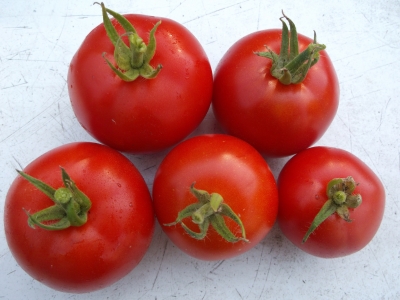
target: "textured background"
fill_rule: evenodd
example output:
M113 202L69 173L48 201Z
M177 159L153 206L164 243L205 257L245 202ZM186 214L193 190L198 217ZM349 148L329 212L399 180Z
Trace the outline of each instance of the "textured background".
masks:
M15 169L25 165L46 151L68 142L93 140L79 125L71 109L66 84L67 71L70 60L88 32L102 22L100 7L92 5L92 1L73 0L65 1L42 0L32 1L16 0L12 1L0 0L0 150L0 299L184 299L257 299L399 299L400 251L399 211L400 199L400 89L398 52L400 47L400 2L396 0L277 1L247 0L162 0L128 1L109 0L105 4L110 8L121 13L142 13L171 18L185 25L200 41L208 55L213 69L227 49L238 39L254 31L270 28L280 28L281 9L295 21L299 32L309 36L316 30L320 42L325 44L337 71L341 89L340 107L331 127L317 144L338 147L352 152L370 166L382 180L387 192L387 203L383 222L377 234L370 244L361 251L345 258L326 260L313 257L298 250L283 236L277 226L257 247L242 256L227 261L207 262L195 260L180 252L165 236L158 225L150 249L138 267L123 279L106 289L86 295L73 295L56 292L31 279L17 264L8 249L4 236L3 217L4 200L9 186L16 175ZM166 152L153 155L128 156L142 173L151 190L153 175ZM215 131L216 123L211 111L193 135ZM276 177L287 159L268 160Z

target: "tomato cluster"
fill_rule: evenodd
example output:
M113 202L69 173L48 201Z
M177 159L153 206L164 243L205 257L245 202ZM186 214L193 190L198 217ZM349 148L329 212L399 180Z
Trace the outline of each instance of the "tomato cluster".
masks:
M89 33L72 59L68 73L68 88L73 110L81 126L102 144L81 142L64 145L49 151L30 163L13 182L7 195L4 212L5 232L9 247L20 266L35 279L57 290L78 293L101 289L117 281L133 269L146 253L153 235L155 216L168 238L184 252L198 259L219 261L245 253L263 240L277 220L283 234L298 248L318 257L338 257L357 252L369 243L378 230L384 212L385 194L382 183L369 167L348 151L327 147L311 147L326 131L336 114L339 98L339 83L333 66L323 44L297 33L294 23L283 13L281 30L266 30L253 33L237 41L222 58L213 75L207 56L197 39L182 25L172 20L141 15L120 15L101 4L104 22ZM161 162L155 175L151 194L138 169L120 151L136 154L155 152L173 147ZM206 134L184 140L202 121L211 105L215 116L227 134ZM264 157L282 157L294 155L283 168L276 181Z

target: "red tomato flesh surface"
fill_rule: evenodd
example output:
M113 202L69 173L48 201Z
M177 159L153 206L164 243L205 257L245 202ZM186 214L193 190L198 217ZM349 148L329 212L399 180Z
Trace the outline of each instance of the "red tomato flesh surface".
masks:
M150 30L161 19L161 24L155 33L156 43L156 52L150 63L154 68L160 63L163 67L157 77L153 79L138 78L132 82L126 82L120 79L107 64L102 56L103 52L107 52L107 58L115 65L113 44L109 39L102 23L89 33L72 59L68 74L68 90L74 112L81 125L97 140L119 151L135 153L150 153L165 149L175 144L187 136L201 123L211 104L213 80L211 66L204 50L192 33L182 25L170 19L135 14L125 15L147 45ZM113 19L111 20L119 34L123 34L125 30Z
M385 192L381 181L369 167L357 157L347 151L335 148L321 147L313 147L299 153L289 160L282 170L278 178L279 204L278 223L284 235L295 245L304 251L315 256L326 258L342 257L357 252L367 245L375 235L383 218L385 202ZM350 223L343 220L336 212L328 217L309 237L306 242L302 243L303 238L314 218L327 200L326 188L329 181L335 178L345 178L351 175L358 184L353 193L362 195L362 202L360 206L354 209L350 209Z
M215 71L212 107L216 118L226 132L247 141L263 154L272 157L280 157L294 154L314 144L324 133L331 123L337 111L339 99L339 86L335 70L326 51L321 51L319 61L311 67L304 81L298 84L285 85L270 74L272 60L258 56L253 52L266 52L265 44L276 53L280 52L281 30L271 29L256 32L246 36L235 43L222 58ZM313 41L299 33L299 50L302 51Z
M230 258L241 254L256 246L267 234L273 226L276 219L278 204L278 197L276 183L267 163L257 151L247 143L232 136L215 134L217 135L202 135L186 140L178 145L165 157L156 173L153 188L153 200L157 219L165 233L175 245L188 255L203 260L218 260ZM177 217L178 213L187 206L197 201L190 191L190 187L194 182L197 189L205 190L210 193L220 193L224 200L241 219L245 228L249 243L241 241L234 243L225 241L211 226L205 238L201 240L197 240L188 235L179 224L172 226L164 226L164 224L173 222ZM226 218L226 223L233 233L240 235L239 225ZM198 227L189 218L183 222L193 230L198 232Z
M79 227L71 227L58 231L50 231L39 228L34 229L28 226L28 218L23 209L33 213L55 204L52 200L19 175L13 182L6 197L4 213L4 222L6 238L10 249L18 264L31 276L38 281L54 289L65 292L78 293L94 291L110 285L128 274L141 260L150 244L154 229L154 214L150 194L142 175L127 158L115 150L99 144L89 143L72 143L53 149L34 160L23 171L57 189L63 186L61 178L60 165L64 168L80 190L88 196L92 203L87 223Z

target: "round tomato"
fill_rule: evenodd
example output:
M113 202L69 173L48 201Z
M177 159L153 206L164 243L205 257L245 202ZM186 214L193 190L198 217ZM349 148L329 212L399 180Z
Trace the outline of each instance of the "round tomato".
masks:
M123 152L138 153L147 153L159 151L168 148L183 139L199 125L207 113L211 103L213 82L211 66L204 50L196 38L184 26L170 19L136 14L125 15L126 20L135 26L128 33L118 21L122 16L115 14L108 27L110 31L115 30L115 46L108 36L104 25L100 24L89 33L72 59L68 74L68 90L73 110L80 124L98 141ZM130 43L137 46L137 55L132 58L127 55L132 52L125 46ZM133 66L134 60L144 56L144 61L136 70ZM118 75L130 77L138 76L134 81L124 81ZM128 53L114 54L114 48L124 48ZM103 8L103 17L109 21L107 13L113 12ZM127 54L126 59L121 54ZM148 50L143 54L142 49Z
M186 253L198 259L207 260L218 260L230 258L242 254L257 245L266 235L273 225L276 219L278 205L278 197L275 179L263 157L249 144L232 136L218 135L202 135L187 140L179 144L165 157L156 173L153 188L153 199L156 216L163 230L176 246Z
M372 239L378 230L383 216L385 203L385 192L381 181L367 165L354 155L341 149L324 147L313 147L299 153L290 159L282 170L278 178L279 204L278 223L284 235L295 245L306 252L319 257L329 258L345 256L358 251L367 245Z
M291 37L290 43L298 38L298 49L311 55L309 62L314 65L305 74L305 79L295 72L290 78L297 83L283 82L289 76L283 76L279 79L273 76L272 73L285 74L282 70L287 70L291 65L287 62L295 50L288 52L286 48L281 47L281 41L283 37L283 30L272 29L255 32L244 37L236 42L221 59L215 71L215 76L213 94L213 110L216 118L226 132L247 141L263 154L272 157L278 157L291 155L309 147L321 137L330 125L337 111L339 96L339 84L333 65L326 51L322 50L325 46L319 44L307 37L300 34ZM301 71L307 70L307 60L300 64ZM280 61L276 53L280 53L284 62ZM272 61L277 61L275 66ZM297 32L291 29L291 33ZM316 51L311 53L312 49Z
M66 217L56 215L69 210L72 206L65 207L62 203L55 204L50 197L36 187L24 177L18 176L12 184L6 196L4 214L4 222L6 238L11 252L20 266L36 280L54 289L66 292L80 293L94 291L112 284L130 272L141 260L150 244L154 229L154 214L150 194L142 176L132 163L123 155L109 147L93 143L72 143L54 149L44 154L30 163L21 174L28 175L40 180L48 186L46 190L52 195L66 189L72 189L74 196L85 194L91 204L86 206L87 222L80 226L64 226ZM81 216L83 204L76 210L80 219L85 219ZM56 212L55 219L48 217ZM51 230L41 228L49 225ZM51 207L43 213L42 209ZM60 173L60 165L64 171ZM50 189L57 189L55 193ZM27 213L30 217L29 223Z

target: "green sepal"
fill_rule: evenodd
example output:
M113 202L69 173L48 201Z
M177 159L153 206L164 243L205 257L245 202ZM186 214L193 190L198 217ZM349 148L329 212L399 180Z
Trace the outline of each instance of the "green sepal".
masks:
M164 224L164 226L173 226L181 222L182 222L182 220L188 217L191 217L193 213L199 209L202 205L201 203L195 203L186 207L186 208L179 212L177 217L175 221L173 222Z
M91 207L91 202L87 195L85 194L80 190L78 188L76 185L69 176L65 170L65 169L61 168L63 181L66 188L67 188L71 191L73 195L73 199L79 206L79 207L81 214L88 212Z
M267 58L272 60L272 65L270 71L272 76L278 79L283 84L288 85L301 83L306 77L310 68L318 62L319 58L319 52L325 49L327 47L322 44L318 44L316 40L316 35L314 31L314 40L303 52L299 53L298 38L297 30L295 24L282 12L283 16L280 19L282 23L282 34L281 47L279 55L274 52L266 46L267 51L263 52L255 52L256 55ZM290 30L285 22L286 19L289 24Z
M303 238L302 243L306 242L312 232L320 225L330 216L335 213L342 219L347 222L353 222L350 218L350 209L354 209L361 205L362 202L362 198L360 194L353 194L354 191L357 185L353 178L349 176L345 178L336 178L331 180L327 185L326 192L328 199L321 208L317 215L315 217Z
M220 208L220 212L221 214L226 216L231 219L237 224L239 225L242 233L243 240L247 241L246 236L246 232L243 224L240 218L227 204L223 203L222 203Z
M209 219L205 219L204 223L198 224L200 231L201 232L196 232L190 229L182 222L181 225L186 232L187 233L193 238L199 240L200 240L204 239L208 231L209 225L210 225L210 221Z
M314 219L311 225L303 238L302 242L305 243L308 238L313 231L324 221L335 212L337 208L336 204L331 200L327 200L324 204Z
M233 243L240 241L249 242L245 237L245 236L242 231L242 237L239 237L235 236L227 226L223 216L222 214L214 214L210 216L210 222L212 226L220 236L221 236L227 241Z
M54 205L44 209L38 214L31 215L28 211L24 210L28 217L28 224L32 229L36 226L40 227L44 229L51 230L64 229L70 226L70 222L66 216L64 208L58 205ZM52 225L46 225L45 223L50 221L58 221L51 224Z
M103 53L103 57L109 66L119 78L125 81L130 82L135 80L140 76L147 79L154 79L162 69L162 65L160 63L155 69L149 64L155 54L156 48L156 43L155 34L156 30L161 23L161 21L157 22L149 33L149 43L146 45L133 26L125 17L105 7L104 3L94 2L102 6L103 23L108 36L115 47L114 52L114 57L117 67L112 64L106 57L106 53ZM120 37L108 16L109 13L122 26L125 31ZM124 43L122 39L124 36L128 36L129 47Z
M355 194L357 195L349 195L346 200L346 204L348 208L352 208L352 209L356 208L361 205L362 202L362 198L360 194Z
M246 238L245 228L240 218L226 203L223 203L224 199L219 193L211 193L211 194L204 190L199 190L194 187L194 182L189 189L196 198L198 202L189 205L179 212L175 222L164 224L164 226L172 226L180 223L183 228L192 238L199 239L205 239L210 224L215 229L218 234L228 242L232 242L232 243L240 241L249 242ZM234 235L225 223L224 216L232 220L240 226L242 236L238 237ZM193 220L191 221L199 226L199 232L196 232L190 229L183 222L184 219L189 217Z
M326 193L328 197L328 198L332 198L335 192L339 190L341 190L341 185L343 181L343 179L339 178L335 178L330 181L327 186Z
M103 2L100 3L96 2L93 4L97 4L101 6L102 10L103 23L105 27L107 34L109 37L114 46L115 46L120 38L117 32L108 16L108 14L109 14L115 18L121 25L124 29L125 31L129 33L135 34L137 33L135 29L129 21L123 16L117 13L110 9L106 8ZM126 48L129 48L126 46L125 44Z
M206 204L210 202L210 198L211 196L207 191L203 190L201 190L194 188L195 182L191 185L190 189L191 193L195 196L198 201L203 204Z
M41 191L47 196L54 202L55 202L54 196L56 189L53 188L42 181L35 178L19 170L16 170L20 176L21 176L27 180L32 184L38 189Z
M81 191L77 187L65 170L61 167L61 175L64 186L56 190L42 181L35 178L21 171L16 170L22 177L28 181L52 200L55 204L31 215L27 210L23 208L28 217L28 225L33 228L37 226L43 229L50 230L62 230L72 226L83 226L87 221L87 214L91 206L91 200Z

